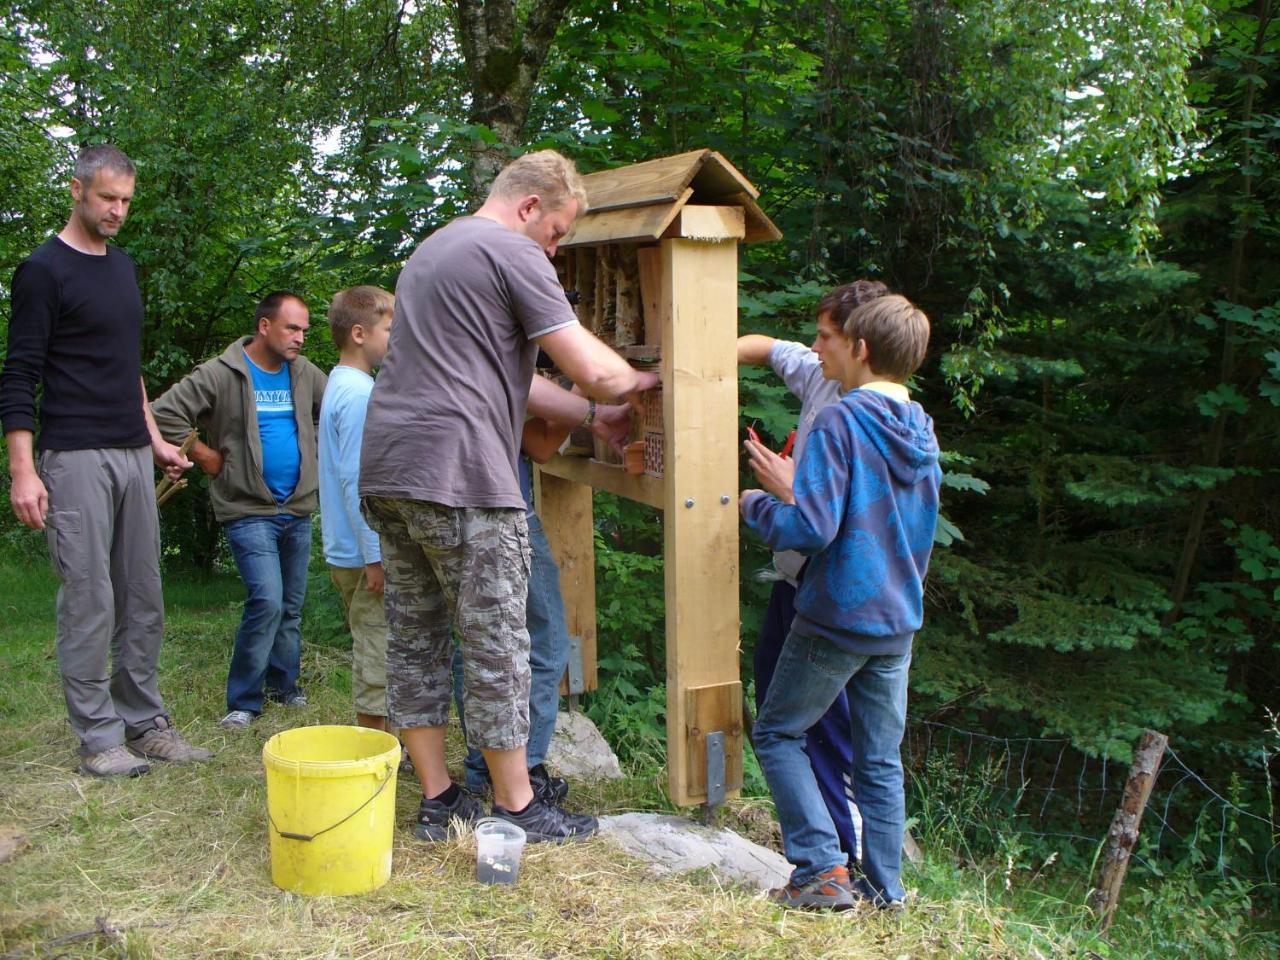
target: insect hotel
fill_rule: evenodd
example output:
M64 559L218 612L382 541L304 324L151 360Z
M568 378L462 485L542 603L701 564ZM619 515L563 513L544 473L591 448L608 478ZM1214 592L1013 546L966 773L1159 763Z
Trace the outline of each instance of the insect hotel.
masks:
M675 804L716 806L741 789L742 774L743 699L739 676L738 405L736 360L738 244L779 238L781 234L757 204L758 191L723 157L712 150L699 150L585 176L589 208L559 245L557 268L566 289L578 293L576 309L580 322L636 365L660 370L662 388L645 395L625 457L603 447L572 447L540 468L539 510L559 564L569 632L579 656L571 655L566 684L571 695L596 688L596 612L592 490L598 488L663 511L667 687L668 794Z

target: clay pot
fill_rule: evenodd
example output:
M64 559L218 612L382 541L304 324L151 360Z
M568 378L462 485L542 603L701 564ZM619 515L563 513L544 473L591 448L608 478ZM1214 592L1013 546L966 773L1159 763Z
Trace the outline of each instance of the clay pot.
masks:
M638 440L627 445L624 449L624 466L626 473L638 475L645 473L645 464L644 460L645 446L645 440Z

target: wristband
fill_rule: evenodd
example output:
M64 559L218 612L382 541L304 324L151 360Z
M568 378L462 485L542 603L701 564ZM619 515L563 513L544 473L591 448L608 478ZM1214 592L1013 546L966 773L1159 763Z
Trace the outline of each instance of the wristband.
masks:
M595 399L588 399L588 409L585 417L580 426L585 427L590 427L596 418L597 406Z

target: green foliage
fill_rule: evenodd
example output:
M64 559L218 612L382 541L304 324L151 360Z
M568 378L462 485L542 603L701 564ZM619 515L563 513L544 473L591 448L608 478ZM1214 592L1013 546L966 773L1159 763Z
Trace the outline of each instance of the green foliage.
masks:
M999 771L1007 759L993 755L978 769L960 769L946 754L939 752L930 755L920 770L911 770L908 785L908 807L914 837L925 849L948 849L972 864L1003 860L1015 846L1022 849L1017 837L1017 817L1012 801L997 800L995 786Z
M535 91L524 143L562 147L588 171L704 146L720 150L754 182L785 240L743 248L740 328L808 343L817 299L834 284L873 275L920 302L932 320L931 352L911 388L934 418L945 451L943 509L912 675L917 709L950 709L977 726L1066 735L1087 754L1124 759L1139 731L1157 725L1186 749L1241 764L1280 675L1277 443L1280 432L1280 23L1272 6L1230 0L1028 4L994 0L889 3L634 0L612 4L572 3ZM0 162L11 198L0 218L0 279L64 217L69 159L79 143L111 137L139 160L138 202L120 241L139 263L147 306L145 372L154 393L243 331L254 300L279 285L303 292L317 321L331 292L355 281L392 285L401 261L425 233L475 202L465 162L479 145L521 150L469 117L470 90L448 4L361 0L182 0L166 5L23 0L0 13ZM601 691L587 702L632 763L657 762L665 724L661 528L651 510L597 496ZM167 562L218 563L218 537L199 478L164 510ZM767 371L742 371L741 417L780 447L799 406ZM769 586L751 575L770 562L760 543L741 538L743 666L748 662ZM0 530L6 551L41 555L40 538L5 521ZM995 825L968 845L1026 858ZM317 331L308 350L323 363L328 339ZM1172 920L1180 894L1151 908ZM962 796L957 817L980 816Z
M637 773L653 771L665 767L666 747L666 684L652 682L635 644L624 644L616 652L598 657L601 678L599 689L584 700L585 711L628 769Z
M1140 885L1131 898L1140 909L1126 911L1118 929L1124 936L1148 942L1157 955L1176 953L1207 958L1234 958L1252 951L1277 947L1274 933L1253 929L1249 918L1269 891L1236 873L1234 867L1253 861L1255 853L1241 834L1239 811L1229 806L1220 813L1202 810L1180 859L1164 869L1149 840L1140 845L1138 863L1132 874ZM1231 790L1232 800L1240 800L1238 780Z

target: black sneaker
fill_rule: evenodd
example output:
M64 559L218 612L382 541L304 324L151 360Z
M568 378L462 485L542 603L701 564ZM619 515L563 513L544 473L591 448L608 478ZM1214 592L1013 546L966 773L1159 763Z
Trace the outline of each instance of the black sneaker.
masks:
M530 783L536 797L550 805L559 805L566 799L569 789L567 781L563 778L550 775L543 764L539 763L528 771Z
M485 815L480 803L464 789L459 788L457 796L452 804L447 805L437 800L423 798L420 803L418 819L413 829L414 836L421 841L442 841L448 838L451 822L456 819L468 825Z
M591 815L570 813L535 796L526 810L518 814L507 810L495 803L492 809L492 816L520 826L526 833L527 843L546 842L560 843L584 840L596 833L599 828L598 820Z

